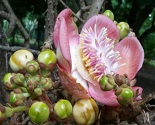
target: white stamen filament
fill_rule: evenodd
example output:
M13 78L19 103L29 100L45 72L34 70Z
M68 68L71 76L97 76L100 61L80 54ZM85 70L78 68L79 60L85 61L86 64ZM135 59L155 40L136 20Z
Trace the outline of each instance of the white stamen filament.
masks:
M83 30L82 34L80 34L80 42L83 56L83 60L87 68L90 75L91 76L98 81L99 81L101 77L105 74L112 74L116 72L119 68L127 64L124 63L119 65L117 61L121 59L119 51L114 51L114 45L115 41L107 37L107 28L103 27L100 31L99 33L97 30L98 27L96 23L93 28L91 27L87 29Z

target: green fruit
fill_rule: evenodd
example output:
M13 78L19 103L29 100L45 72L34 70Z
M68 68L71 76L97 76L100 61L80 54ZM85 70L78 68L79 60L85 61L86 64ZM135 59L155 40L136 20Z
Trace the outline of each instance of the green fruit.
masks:
M107 16L108 17L113 21L114 19L114 15L112 11L111 10L108 10L104 11L103 15Z
M32 104L29 110L28 114L30 119L33 123L40 124L44 123L49 117L50 111L48 106L43 102L36 102Z
M128 24L129 23L123 22L121 22L117 24L117 26L120 32L120 39L122 39L126 37L126 35L127 37L130 31L130 28Z
M72 111L72 105L71 104L68 100L62 99L60 100L55 104L54 109L55 114L61 119L65 119L69 117L71 115Z

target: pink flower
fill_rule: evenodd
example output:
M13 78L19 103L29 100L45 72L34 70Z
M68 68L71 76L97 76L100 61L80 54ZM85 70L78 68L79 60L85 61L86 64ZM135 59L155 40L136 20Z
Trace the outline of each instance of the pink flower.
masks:
M144 57L144 52L142 47L137 38L133 36L126 36L123 40L119 41L120 36L119 31L117 27L112 20L107 17L100 14L92 17L85 23L82 29L80 34L78 33L78 29L71 16L72 14L70 9L65 9L58 15L55 26L54 33L54 43L56 48L56 52L58 60L59 72L60 80L63 87L70 93L78 98L84 98L93 97L97 101L103 104L111 106L115 106L119 105L113 90L109 91L102 91L99 85L99 81L102 76L106 74L118 74L122 75L127 74L130 79L133 79L141 67L143 63ZM139 89L139 92L142 93L142 88L138 87L133 87L134 91L135 90ZM141 99L140 95L137 99Z

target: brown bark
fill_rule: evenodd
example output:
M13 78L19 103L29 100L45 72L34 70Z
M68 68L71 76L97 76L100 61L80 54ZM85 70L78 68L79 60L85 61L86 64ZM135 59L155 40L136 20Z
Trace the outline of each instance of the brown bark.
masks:
M54 48L52 47L53 43L53 35L55 20L56 17L55 10L57 6L57 1L55 0L47 0L47 7L48 5L47 10L46 18L45 27L45 36L43 49L50 48Z

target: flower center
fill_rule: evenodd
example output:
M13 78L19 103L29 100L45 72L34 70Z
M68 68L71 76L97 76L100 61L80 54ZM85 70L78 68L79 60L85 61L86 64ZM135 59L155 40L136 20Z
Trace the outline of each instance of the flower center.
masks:
M106 74L114 74L119 67L120 67L118 64L118 60L121 59L120 54L117 50L115 53L114 49L114 45L115 41L107 37L107 28L103 27L100 31L100 32L97 31L97 27L95 23L93 30L91 26L89 29L82 30L84 31L80 34L80 43L82 51L82 59L91 77L92 76L95 80L99 81L102 76Z

